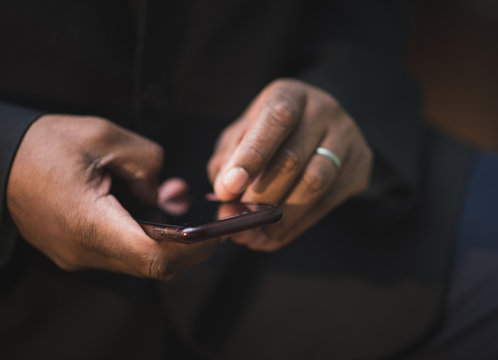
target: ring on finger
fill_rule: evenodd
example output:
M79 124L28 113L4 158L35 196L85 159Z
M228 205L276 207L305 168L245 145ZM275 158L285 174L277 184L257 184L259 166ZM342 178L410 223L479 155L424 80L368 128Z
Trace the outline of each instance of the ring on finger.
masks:
M340 159L335 153L328 149L324 147L317 147L315 151L318 154L323 156L327 158L336 166L337 170L341 170L342 163Z

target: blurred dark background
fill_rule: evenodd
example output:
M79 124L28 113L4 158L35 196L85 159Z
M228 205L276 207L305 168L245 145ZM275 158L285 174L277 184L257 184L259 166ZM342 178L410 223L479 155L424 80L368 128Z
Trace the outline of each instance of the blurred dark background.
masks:
M413 32L410 46L406 59L407 64L421 84L425 98L425 114L427 121L436 127L468 143L490 150L498 151L498 0L420 0L415 2L416 7L413 19Z

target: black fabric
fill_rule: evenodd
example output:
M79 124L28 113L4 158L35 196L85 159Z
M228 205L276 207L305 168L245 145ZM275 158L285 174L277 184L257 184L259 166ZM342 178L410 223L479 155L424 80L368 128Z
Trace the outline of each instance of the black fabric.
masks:
M11 280L15 275L16 282L11 284L0 296L0 343L2 359L115 359L162 359L167 358L170 332L167 326L170 322L164 317L155 282L136 279L122 275L92 271L73 273L61 271L51 261L27 244L20 242L16 248L12 263L9 267ZM2 280L3 289L7 282Z
M379 156L386 160L401 181L411 188L415 187L419 178L418 151L414 151L420 145L422 128L420 122L421 117L419 89L408 73L400 66L408 32L407 23L409 16L407 2L400 2L396 5L389 1L377 2L351 1L338 4L332 2L322 10L318 43L308 48L309 63L304 72L300 77L334 95L345 109L352 115Z
M16 334L16 342L2 336L1 348L14 358L32 317L41 319L39 327L32 328L25 344L36 343L33 349L56 358L76 358L62 348L58 354L39 344L37 334L47 329L45 340L72 345L71 330L80 327L79 341L88 343L86 353L108 358L110 349L117 349L121 318L128 337L141 339L158 358L164 355L164 344L171 340L161 322L173 324L178 338L188 344L186 351L197 348L203 357L222 353L231 358L241 358L239 353L279 356L279 349L288 344L297 345L296 356L309 352L315 358L329 358L332 353L343 358L364 358L389 354L421 340L434 322L444 294L444 277L450 254L451 239L448 227L433 228L421 209L431 209L438 196L420 197L421 192L437 195L440 183L429 177L433 187L424 187L420 174L422 136L417 88L399 65L405 33L405 2L338 1L298 0L181 1L87 1L83 2L19 0L0 4L0 100L59 113L101 115L156 140L166 149L164 176L184 176L196 193L209 190L204 168L219 132L235 119L263 87L278 77L297 77L330 91L353 116L376 153L373 184L365 196L349 203L298 239L289 248L272 255L257 254L226 244L213 260L185 275L180 281L163 285L162 292L169 320L154 316L142 302L158 296L151 291L132 291L139 298L131 301L125 289L150 288L150 283L98 273L68 274L60 271L24 242L3 274L10 284L0 299L2 314L1 334ZM0 135L2 151L1 169L4 183L18 143L36 112L18 110L11 112ZM342 345L331 351L332 341L294 341L287 336L293 327L286 328L284 311L295 312L296 325L313 326L315 319L320 336L337 332ZM98 312L87 319L76 314L91 313L101 296L110 296L107 334L92 331L100 326ZM342 306L358 309L348 333L334 325ZM335 310L327 313L327 305L312 301L332 296L336 292L342 294ZM458 207L458 191L449 187L441 200ZM149 323L160 334L154 347L143 327ZM125 340L121 358L134 358L131 340ZM248 320L254 312L269 325L264 330ZM443 217L441 224L450 224L456 215L441 211L433 215ZM310 304L293 295L294 279L302 296L308 291ZM276 300L284 303L273 316L264 317L268 309L278 308ZM359 336L351 327L363 323L367 324ZM268 337L259 347L247 340ZM122 315L115 315L123 302L129 305ZM385 316L384 332L374 330ZM354 347L355 339L366 342L363 349ZM426 245L434 240L438 251L432 252ZM315 318L307 318L309 308L316 308ZM132 314L141 320L136 323L125 321ZM59 301L69 307L49 306L52 301ZM361 229L349 221L356 218L362 225ZM439 174L438 165L426 170ZM371 301L379 292L384 300ZM456 186L465 181L462 175L455 182ZM51 290L43 294L44 281ZM219 302L226 297L234 303ZM319 319L319 310L328 314ZM68 314L73 322L63 321ZM57 289L69 289L61 295ZM191 274L199 277L189 282Z
M351 202L332 212L329 216L290 245L275 254L259 254L228 244L219 250L212 261L190 270L180 279L164 284L165 306L186 347L206 356L228 359L327 359L360 359L397 358L425 340L440 323L442 306L445 298L458 221L464 201L466 187L474 155L473 150L428 129L423 135L427 161L423 167L421 198L410 217L393 217L371 216L377 209Z
M41 111L38 111L6 104L0 102L0 120L2 137L0 143L0 217L0 268L4 266L8 261L12 253L16 236L17 235L6 211L5 204L5 197L8 178L12 161L18 147L26 131L32 122L36 120L41 115Z

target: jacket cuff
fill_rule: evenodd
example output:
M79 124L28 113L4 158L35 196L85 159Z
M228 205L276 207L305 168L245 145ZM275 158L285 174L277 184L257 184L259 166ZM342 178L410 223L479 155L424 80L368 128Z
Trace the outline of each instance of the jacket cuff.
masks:
M6 207L6 191L11 167L18 148L27 130L34 121L44 114L41 111L0 102L0 124L1 128L0 139L0 205L0 268L4 267L8 262L12 254L17 236L17 232L11 220Z

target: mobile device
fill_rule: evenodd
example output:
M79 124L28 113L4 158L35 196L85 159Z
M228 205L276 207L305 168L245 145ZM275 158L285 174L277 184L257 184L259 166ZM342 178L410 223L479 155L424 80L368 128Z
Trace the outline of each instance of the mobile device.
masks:
M282 214L281 210L278 206L258 203L225 202L214 201L204 198L189 197L166 202L157 207L151 208L128 209L132 215L150 237L157 240L167 240L185 243L192 243L215 237L225 235L260 226L278 221Z

